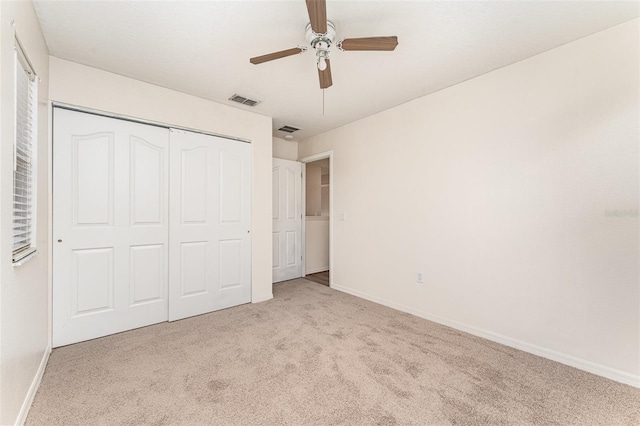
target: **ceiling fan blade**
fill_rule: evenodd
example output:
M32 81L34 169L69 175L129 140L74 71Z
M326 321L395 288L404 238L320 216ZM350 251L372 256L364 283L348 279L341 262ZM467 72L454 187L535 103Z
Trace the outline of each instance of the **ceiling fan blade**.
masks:
M256 57L251 58L250 61L253 64L259 64L265 62L290 56L301 53L305 50L301 48L298 47L289 49L268 54Z
M326 61L326 69L323 71L318 70L320 84L320 88L323 89L327 88L331 86L332 86L332 79L331 72L330 61L328 58Z
M318 34L323 34L327 32L326 0L306 0L307 7L312 30Z
M390 36L386 37L374 37L358 38L344 39L341 43L342 50L349 51L393 51L398 44L397 36Z

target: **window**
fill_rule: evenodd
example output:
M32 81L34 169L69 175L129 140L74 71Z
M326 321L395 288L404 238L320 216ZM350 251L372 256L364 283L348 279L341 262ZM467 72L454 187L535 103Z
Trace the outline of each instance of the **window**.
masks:
M37 116L37 80L34 72L18 41L16 40L15 58L14 109L15 118L13 184L13 263L18 262L35 252L36 176L36 145L37 139L36 130Z

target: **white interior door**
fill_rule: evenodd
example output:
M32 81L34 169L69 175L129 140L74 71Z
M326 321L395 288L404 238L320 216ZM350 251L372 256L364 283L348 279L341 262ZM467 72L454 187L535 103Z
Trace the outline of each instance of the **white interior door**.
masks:
M237 305L251 301L251 144L201 134L171 129L170 136L170 171L171 175L170 194L170 290L169 317L171 321Z
M272 174L273 212L273 243L272 282L278 282L302 277L302 239L301 235L302 225L302 183L302 163L298 162L274 158Z
M53 346L56 347L168 320L168 177L169 133L167 129L56 108L54 108L53 173Z

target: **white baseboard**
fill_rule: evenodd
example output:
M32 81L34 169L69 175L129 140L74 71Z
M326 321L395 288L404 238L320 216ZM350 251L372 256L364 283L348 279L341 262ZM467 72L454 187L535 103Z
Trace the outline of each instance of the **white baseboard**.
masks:
M27 416L32 404L40 384L51 352L51 348L50 346L45 349L41 362L29 388L17 417L15 424L22 426L26 421Z
M306 270L305 275L307 275L322 272L329 271L329 266L323 266L325 267L321 267L309 269Z
M255 297L253 297L251 303L258 303L270 300L273 298L273 294L271 293L269 294L262 295Z
M600 364L563 353L496 333L430 314L393 302L364 293L338 284L334 282L331 287L337 290L413 315L486 339L558 362L594 374L625 384L635 387L640 389L640 375L636 375Z

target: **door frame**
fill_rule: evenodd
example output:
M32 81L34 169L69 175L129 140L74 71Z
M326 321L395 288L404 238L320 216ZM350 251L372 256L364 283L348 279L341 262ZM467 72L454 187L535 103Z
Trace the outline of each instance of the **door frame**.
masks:
M333 246L334 236L334 183L333 150L331 150L301 158L299 161L303 164L302 171L302 211L304 220L302 222L302 246L303 258L302 262L303 274L303 279L306 275L306 164L319 160L329 158L329 237L329 287L333 289L333 278L334 274L332 273L334 266L334 244Z
M47 103L47 116L48 120L47 137L47 177L48 181L47 190L48 199L47 204L47 224L48 228L47 237L47 269L48 273L47 282L48 291L47 316L47 332L48 346L47 351L51 354L53 342L53 252L54 241L53 210L54 197L53 190L53 171L54 163L53 159L54 141L54 109L58 108L127 121L170 129L174 129L214 136L239 142L251 144L253 153L253 140L192 128L179 125L175 125L164 122L138 118L128 115L49 99ZM253 251L253 226L251 226L251 242ZM253 293L251 303L257 303L268 299L253 300ZM251 284L253 287L253 275L251 275ZM252 179L252 198L254 189ZM252 163L252 174L254 172Z

